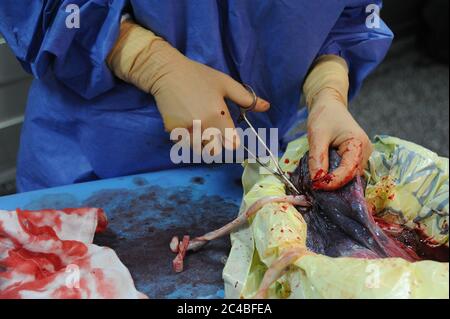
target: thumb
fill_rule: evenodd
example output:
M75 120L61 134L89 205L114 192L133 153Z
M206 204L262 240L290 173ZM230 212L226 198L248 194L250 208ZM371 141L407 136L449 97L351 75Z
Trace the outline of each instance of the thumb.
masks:
M250 107L253 103L253 95L240 83L228 76L225 76L224 80L225 84L225 97L229 99L241 107L246 108ZM257 103L253 111L258 112L263 112L267 111L270 107L270 103L264 99L257 97Z
M329 139L321 134L308 134L308 139L310 147L308 163L309 164L310 176L312 181L316 181L319 180L327 175L329 167Z

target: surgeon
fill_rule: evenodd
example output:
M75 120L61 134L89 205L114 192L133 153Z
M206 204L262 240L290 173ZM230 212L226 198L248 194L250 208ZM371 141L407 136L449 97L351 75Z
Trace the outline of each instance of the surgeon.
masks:
M310 148L310 172L317 188L327 190L340 188L362 171L371 153L371 145L367 136L348 111L348 101L355 96L365 78L383 59L391 43L392 34L377 14L381 1L375 0L220 0L168 0L164 1L154 0L3 0L0 4L0 31L26 70L36 77L30 90L17 165L17 184L19 192L177 167L168 156L173 144L168 135L173 128L192 129L193 120L202 120L202 130L215 127L221 131L235 128L240 107L250 107L255 99L242 84L247 84L259 95L250 118L256 127L279 129L280 144L286 145L294 136L291 131L306 119ZM343 157L341 165L335 172L328 172L328 147L336 147ZM238 147L241 142L236 135L232 141L214 137L210 141L231 149ZM307 108L299 108L303 97Z

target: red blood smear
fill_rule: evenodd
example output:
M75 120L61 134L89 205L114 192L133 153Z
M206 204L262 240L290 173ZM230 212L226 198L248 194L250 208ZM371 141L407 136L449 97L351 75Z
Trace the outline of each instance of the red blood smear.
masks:
M97 216L97 224L96 233L100 233L105 231L108 225L108 221L107 216L103 209L98 209Z
M318 190L324 188L329 184L331 183L335 176L331 173L329 173L322 177L318 180L315 180L312 184L313 189Z
M415 229L413 230L418 237L419 238L417 251L418 255L425 259L429 259L441 262L449 262L449 248L445 245L440 245L427 235L423 230L419 229ZM412 230L407 230L410 231Z
M326 174L323 169L319 169L319 170L315 175L313 179L313 181L317 181L322 179Z
M8 251L8 257L4 258L0 264L8 270L0 273L0 277L6 279L11 278L13 272L7 269L12 269L17 272L34 276L35 280L31 282L15 285L9 289L0 292L0 298L20 298L20 292L24 290L39 291L45 289L48 284L52 282L58 271L64 270L65 266L60 256L55 253L42 253L30 251L22 247L21 243L15 238L8 235L8 237L13 243L15 247ZM89 265L89 260L79 258L85 256L88 250L87 246L80 242L67 240L65 241L60 240L53 228L49 226L36 226L42 222L53 223L55 227L61 227L61 221L55 210L33 211L25 211L17 210L17 215L19 223L23 231L32 237L29 239L36 244L42 241L45 246L49 240L58 243L56 249L61 248L63 254L67 257L76 257L79 266ZM59 296L67 298L80 298L79 293L62 288L55 291L55 297ZM75 214L82 215L88 213L92 213L92 209L66 209L61 212L68 214ZM107 223L106 216L102 210L98 210L98 224L100 229L104 229ZM5 232L0 221L0 234L5 234ZM54 214L54 216L46 216L46 214ZM48 222L43 218L51 218ZM107 290L104 294L108 295Z
M42 279L46 277L63 268L63 264L58 256L54 254L48 254L32 252L22 248L19 248L14 250L10 250L7 257L2 261L2 265L9 269L13 269L17 272L25 274L32 275L37 279Z
M324 176L322 180L323 183L324 181L324 183L328 184L333 180L334 176L333 174L328 174Z
M83 297L88 299L91 298L91 294L87 280L83 278L80 278L79 285L78 287L74 287L70 288L66 286L62 286L55 290L52 294L52 298L57 299L82 299ZM81 294L84 293L84 296Z
M21 297L20 292L24 290L31 291L42 291L46 289L44 288L54 280L55 275L54 275L46 277L40 280L24 283L17 286L15 286L3 291L0 291L0 299L20 299Z
M65 287L67 286L61 286L52 293L52 298L59 299L81 299L82 297L81 291L80 289Z
M80 216L82 216L92 212L93 208L67 208L60 210L56 210L48 209L37 211L30 211L17 209L17 213L22 226L28 227L28 223L38 224L45 218L51 216L54 218L51 222L52 226L41 226L39 231L35 227L33 231L33 225L29 227L32 227L26 232L36 235L41 235L46 233L50 236L54 238L56 235L54 228L61 229L61 221L60 216L54 213L58 212L62 212L69 215L74 214ZM106 215L103 209L97 209L97 224L96 233L105 231L108 225L108 220Z
M97 268L92 271L92 273L94 276L96 283L97 290L102 297L106 299L112 299L117 294L114 290L114 286L110 283L108 281L105 277L103 270Z
M379 227L390 237L394 240L409 254L413 257L416 256L420 260L432 260L440 262L449 262L449 248L445 245L440 245L432 239L420 229L410 229L405 226L393 223L389 223L378 217L374 217L375 220Z
M54 229L49 226L40 226L42 227L37 226L32 222L32 218L30 218L30 211L22 211L18 209L17 211L18 219L19 223L23 230L25 232L33 236L39 236L41 240L46 240L50 239L59 240Z
M22 218L27 220L28 221L37 225L39 224L43 224L52 225L52 228L59 230L61 230L61 219L59 214L55 214L53 210L44 210L40 211L20 211Z
M411 262L422 260L422 259L417 253L414 249L406 245L402 242L397 239L391 237L395 242L396 245L405 252L406 252L407 255L409 255L410 259L406 259L405 257L401 256L403 258Z
M74 241L64 241L60 240L55 231L49 226L43 226L39 227L32 223L29 218L30 211L23 211L17 210L18 218L20 224L23 230L30 235L39 237L33 240L41 241L48 240L54 240L62 243L62 247L64 252L69 256L76 256L80 257L84 256L87 252L87 247L82 242Z
M66 240L67 241L62 241L62 247L67 256L76 257L83 257L88 251L88 249L86 245L80 242L76 241Z
M402 226L397 224L391 223L386 222L385 220L379 217L375 216L373 216L374 220L379 227L388 234L399 234L403 231L403 227Z
M368 214L369 223L379 227L383 234L380 239L375 230L371 229L372 234L374 238L379 244L386 252L389 256L402 258L408 261L413 262L420 260L420 257L413 250L406 246L401 242L391 236L386 232L383 231L383 226L391 230L396 228L392 225L387 226L387 223L383 221L382 225L378 225L375 220L375 216ZM381 239L381 238L385 237L382 241Z

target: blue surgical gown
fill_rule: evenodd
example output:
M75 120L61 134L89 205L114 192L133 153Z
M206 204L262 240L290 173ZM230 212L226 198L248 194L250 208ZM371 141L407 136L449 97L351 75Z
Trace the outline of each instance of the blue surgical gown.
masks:
M86 0L1 0L0 5L0 31L25 69L35 76L29 95L17 166L17 185L20 192L104 178L108 178L176 167L170 160L169 153L172 144L166 132L152 96L115 78L105 63L105 59L116 41L122 15L127 12L140 24L166 39L188 57L231 75L236 80L251 85L259 96L271 102L272 108L265 114L252 114L251 119L257 127L278 127L281 142L285 142L290 128L307 116L299 107L302 83L313 61L322 54L336 54L346 59L350 67L351 97L356 94L364 79L383 59L391 43L392 33L382 21L375 27L368 27L366 21L371 18L366 6L373 4L382 5L379 0ZM67 6L73 4L79 5L80 28L69 28L66 22L72 13ZM233 116L237 117L237 109L230 106Z

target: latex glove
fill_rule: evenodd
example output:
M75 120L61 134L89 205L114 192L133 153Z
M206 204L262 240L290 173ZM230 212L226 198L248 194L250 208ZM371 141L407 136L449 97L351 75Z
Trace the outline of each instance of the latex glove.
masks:
M200 63L190 60L164 40L153 33L129 21L124 21L121 27L119 39L108 58L108 64L118 77L153 95L163 119L166 131L170 131L176 128L183 128L192 129L193 120L202 120L202 131L211 127L219 129L222 135L211 137L215 144L220 143L220 150L223 143L229 149L234 149L240 144L239 138L234 130L234 142L222 139L226 128L236 129L224 99L225 97L243 107L250 107L253 101L252 95L240 84L227 75ZM268 110L270 106L268 102L259 98L255 110L261 112Z
M348 90L349 86L348 69L345 60L336 56L324 56L319 59L306 81L304 87L304 92L309 110L308 125L307 129L310 148L309 159L310 173L314 188L330 191L338 189L344 186L358 174L362 174L365 166L372 152L372 145L367 135L354 119L348 110ZM330 147L335 147L342 158L340 166L333 172L329 172L328 152Z

